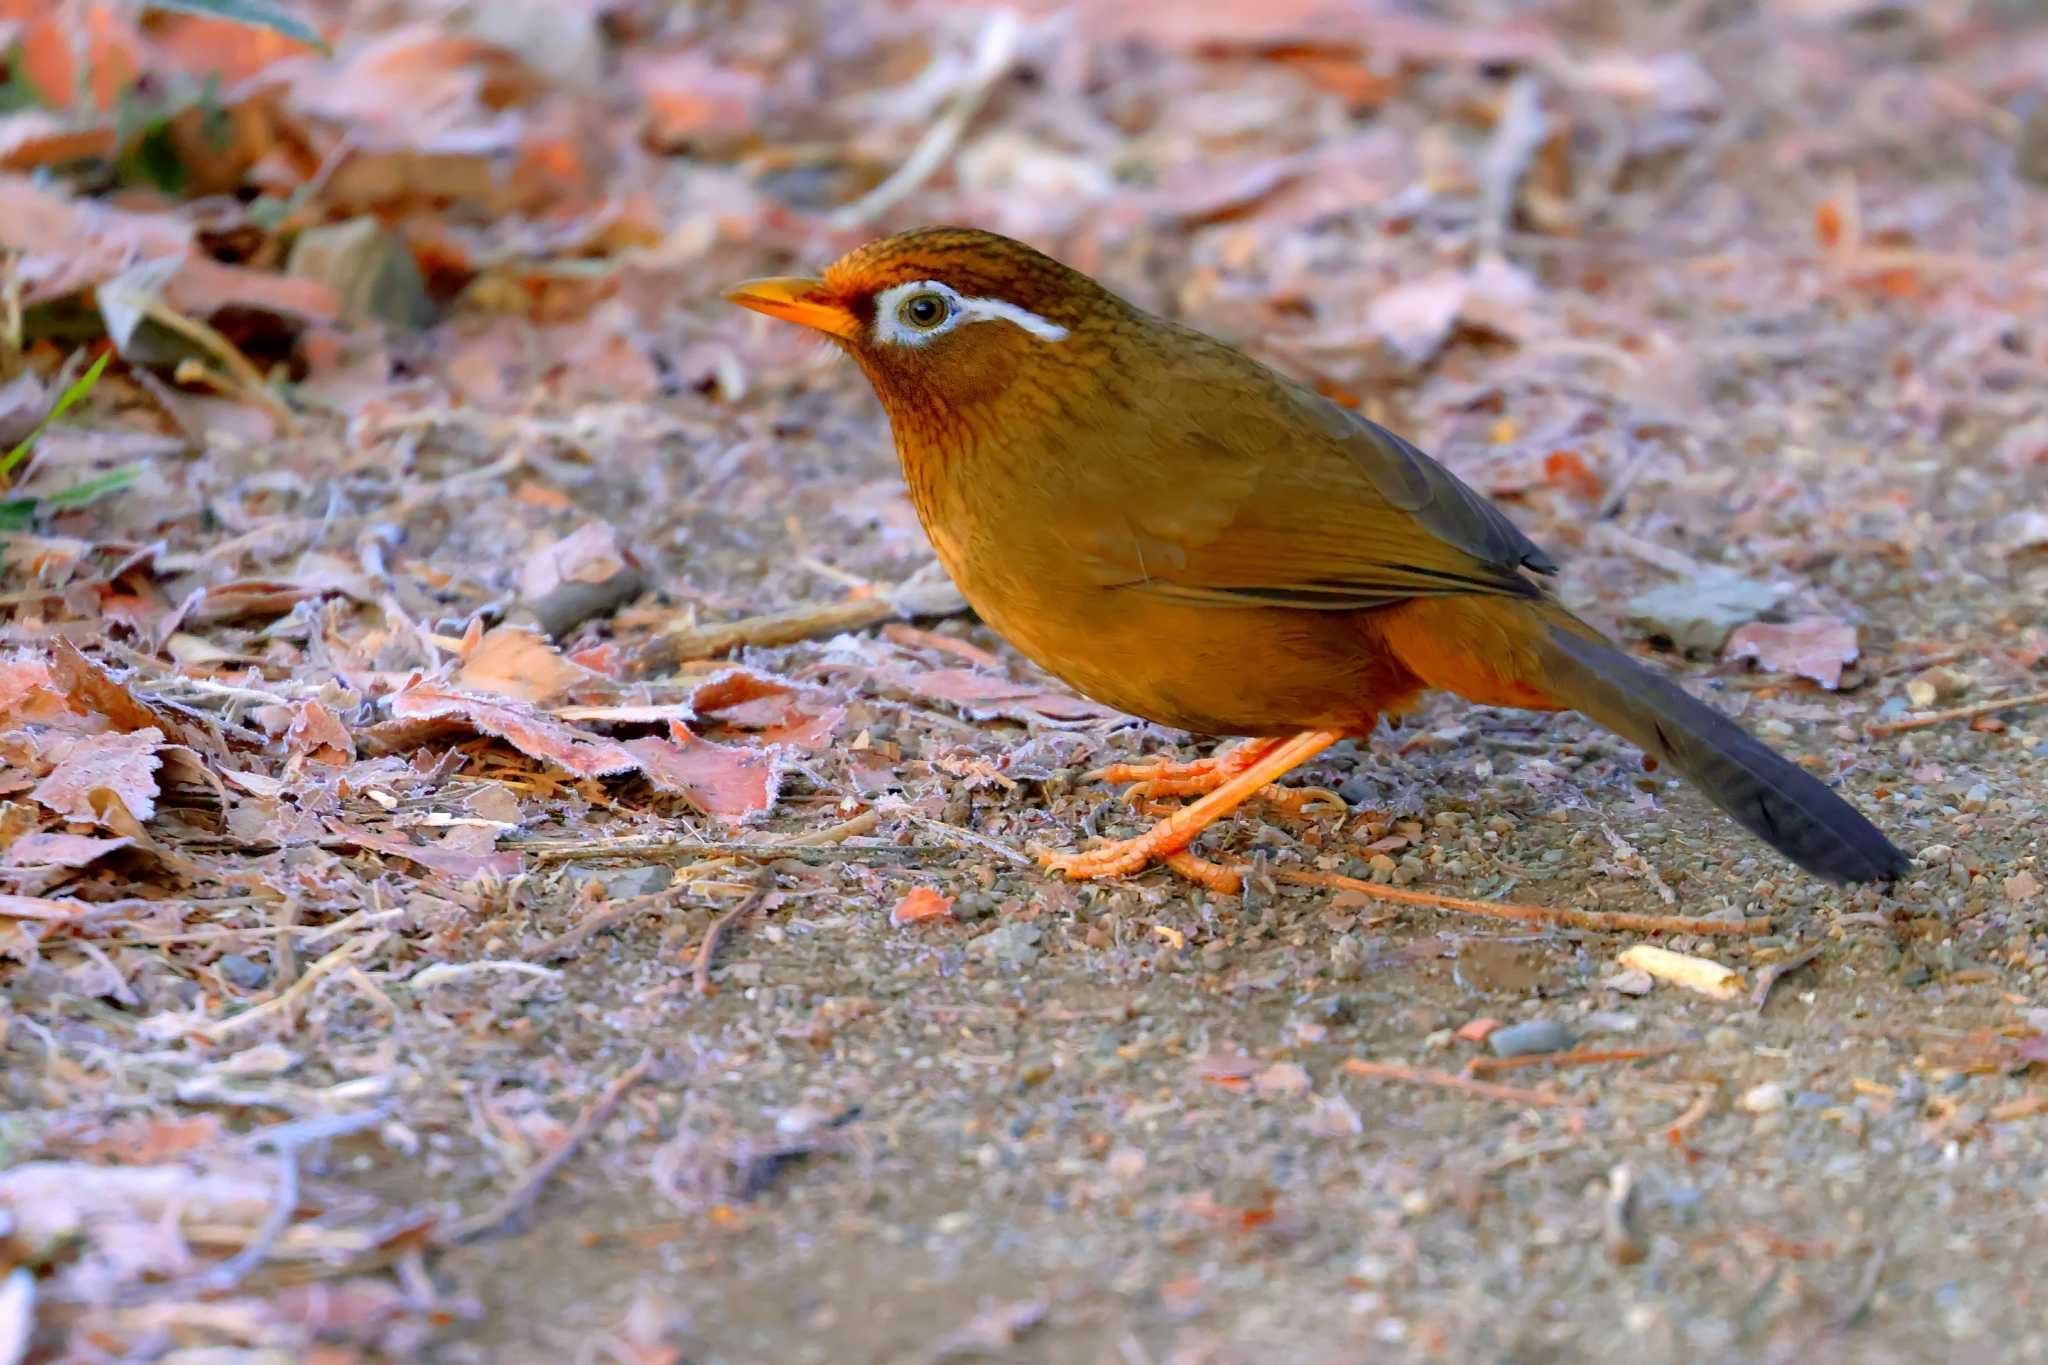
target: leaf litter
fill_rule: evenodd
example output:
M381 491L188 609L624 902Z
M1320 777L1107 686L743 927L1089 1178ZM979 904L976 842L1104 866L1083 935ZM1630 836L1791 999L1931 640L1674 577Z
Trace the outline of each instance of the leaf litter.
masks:
M0 5L9 98L0 122L0 924L0 1359L237 1350L297 1356L564 1355L599 1341L624 1359L921 1358L1015 1349L1075 1358L1677 1352L1925 1360L2027 1336L2023 1245L2000 1196L2043 1151L2045 659L2039 259L2048 237L2030 108L2048 32L2022 9L1775 2L1719 11L1301 5L587 7L129 7ZM1047 882L1028 852L1136 827L1085 771L1191 743L1072 695L971 621L930 560L864 387L821 346L720 304L730 280L816 266L873 233L938 220L1010 230L1419 439L1560 552L1566 599L1842 784L1919 858L1893 898L1808 884L1578 721L1439 704L1304 771L1348 808L1318 819L1255 810L1208 836L1199 857L1234 890ZM1582 1040L1534 1087L1473 1080L1479 1038L1513 1027ZM1753 1011L1610 969L1637 945L1759 984ZM1558 1258L1605 1209L1609 1191L1643 1279ZM1542 962L1526 985L1458 976L1450 947L1509 937ZM797 1113L832 1114L830 1143L783 1131Z

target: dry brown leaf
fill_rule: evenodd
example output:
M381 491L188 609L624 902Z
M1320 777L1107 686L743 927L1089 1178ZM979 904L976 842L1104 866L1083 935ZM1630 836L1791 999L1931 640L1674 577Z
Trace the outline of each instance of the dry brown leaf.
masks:
M529 703L539 703L593 679L589 673L569 661L536 632L517 626L499 625L486 632L463 658L452 685L466 691L487 693Z
M108 838L63 832L37 832L18 838L0 858L0 865L11 867L51 867L74 868L84 867L102 857L132 845L134 841L126 837Z
M135 820L145 822L153 817L159 790L155 775L161 761L157 752L166 742L163 732L153 727L130 732L60 738L50 751L58 761L31 793L32 799L67 819L103 825L110 823L93 807L92 794L103 789L112 792Z
M650 782L662 790L682 796L701 811L722 819L736 820L761 815L772 807L780 784L780 765L772 750L718 744L693 735L681 722L670 722L670 739L648 737L627 741L625 745Z
M1754 622L1738 627L1730 636L1721 656L1726 661L1752 659L1768 671L1791 673L1811 679L1830 691L1839 686L1844 667L1860 657L1856 627L1835 617L1812 616L1781 624Z
M974 719L1008 718L1020 720L1089 721L1114 717L1120 713L1071 693L1051 691L968 669L938 669L894 676L890 679L922 698L950 703Z
M433 683L419 683L396 694L388 701L393 717L400 720L454 720L480 732L502 738L529 756L542 759L578 776L602 776L627 772L642 766L635 754L615 741L577 729L522 704L462 694Z

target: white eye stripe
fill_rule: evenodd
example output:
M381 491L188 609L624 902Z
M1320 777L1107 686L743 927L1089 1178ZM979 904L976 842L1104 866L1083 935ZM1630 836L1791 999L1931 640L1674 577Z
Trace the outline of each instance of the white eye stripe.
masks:
M938 281L911 281L892 286L876 297L874 328L877 340L893 344L920 345L957 327L971 322L1002 321L1014 324L1044 342L1059 342L1069 335L1068 329L1024 308L1000 299L966 297ZM936 294L946 300L950 307L948 317L937 326L920 331L901 320L898 310L905 299L920 293Z

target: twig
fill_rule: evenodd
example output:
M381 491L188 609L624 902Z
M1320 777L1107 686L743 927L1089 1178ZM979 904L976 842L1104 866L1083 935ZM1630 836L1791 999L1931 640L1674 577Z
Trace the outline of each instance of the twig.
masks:
M676 888L667 888L652 894L632 897L613 903L603 903L568 929L543 942L526 954L529 961L543 961L564 955L587 939L621 922L655 909L676 895Z
M195 1289L200 1292L219 1293L232 1289L264 1260L289 1224L299 1202L300 1178L296 1143L277 1146L278 1188L264 1222L251 1240L232 1256L198 1277Z
M1667 1142L1675 1146L1682 1142L1686 1133L1709 1113L1719 1092L1711 1088L1702 1092L1687 1109L1673 1119L1666 1129Z
M744 646L766 647L861 629L888 621L956 615L968 609L964 598L935 563L914 573L894 587L877 587L833 603L814 604L707 626L691 625L671 628L656 636L643 650L637 664L642 671L672 667L685 662L717 656Z
M1789 957L1766 966L1761 972L1751 997L1751 1006L1757 1011L1763 1011L1773 989L1783 977L1806 966L1818 957L1824 945L1815 943Z
M582 1112L557 1146L547 1155L530 1167L503 1197L488 1208L460 1222L435 1238L439 1244L448 1245L471 1241L520 1215L536 1200L545 1185L583 1144L604 1124L627 1093L647 1075L655 1058L650 1051L612 1081L596 1101Z
M995 9L979 33L970 72L950 108L931 125L901 167L860 199L833 212L828 219L833 227L842 229L860 226L910 194L944 163L993 86L1010 66L1023 24L1014 10Z
M2015 697L1983 702L1888 722L1874 723L1866 727L1866 733L1876 737L1926 728L1953 720L1969 719L2010 709L2048 703L2048 689Z
M407 987L416 990L486 972L504 971L550 979L557 978L562 974L558 970L523 961L496 959L482 959L464 963L435 963L421 969L404 983Z
M1585 1050L1506 1057L1478 1057L1467 1063L1465 1070L1468 1075L1492 1075L1500 1072L1536 1066L1565 1067L1637 1060L1664 1056L1680 1050L1678 1043L1636 1048L1597 1050Z
M1740 936L1770 933L1770 920L1764 917L1733 921L1699 917L1650 915L1622 912L1598 912L1506 902L1484 902L1407 889L1324 872L1288 870L1274 872L1275 879L1293 884L1351 890L1386 900L1428 906L1516 922L1600 931Z
M989 853L1021 866L1036 866L1037 860L1025 853L977 832L907 810L897 812L910 822L961 845Z
M1483 1082L1449 1072L1414 1068L1402 1064L1375 1062L1355 1058L1344 1061L1343 1068L1347 1073L1365 1077L1447 1088L1507 1102L1539 1106L1560 1106L1570 1103L1561 1097L1544 1092Z
M765 875L752 894L714 920L708 928L694 960L693 981L697 994L701 997L709 996L713 991L710 974L721 937L732 924L755 908L766 896L773 881Z
M936 845L844 844L825 846L787 842L717 841L665 839L641 841L604 840L568 843L537 841L505 841L499 848L532 853L542 862L626 859L694 861L717 859L769 862L787 860L810 864L859 863L893 864L946 863L958 857L957 849Z
M388 937L388 931L378 931L367 937L338 947L312 964L296 982L270 999L240 1013L207 1025L198 1030L199 1035L210 1040L217 1040L241 1029L251 1023L281 1012L287 1012L320 981L351 961L378 946Z

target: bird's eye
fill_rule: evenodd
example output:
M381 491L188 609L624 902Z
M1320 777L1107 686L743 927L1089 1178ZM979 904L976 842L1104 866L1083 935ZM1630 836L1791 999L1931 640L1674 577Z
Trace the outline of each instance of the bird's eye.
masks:
M932 291L912 295L902 301L898 308L898 317L906 325L921 332L935 328L947 320L951 313L950 303L941 295Z

